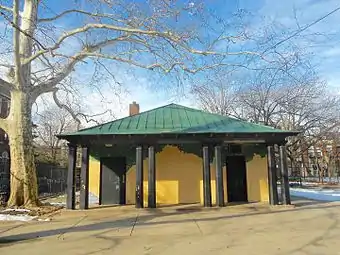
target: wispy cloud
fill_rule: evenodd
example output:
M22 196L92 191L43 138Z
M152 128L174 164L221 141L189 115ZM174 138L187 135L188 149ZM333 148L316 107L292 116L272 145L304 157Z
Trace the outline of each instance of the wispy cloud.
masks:
M178 97L174 92L172 95L168 89L167 93L163 90L155 90L154 86L149 84L152 83L144 78L139 78L133 75L126 75L120 77L119 81L122 83L123 88L112 87L105 82L98 89L83 88L79 91L80 101L82 112L93 119L100 122L105 122L124 117L128 115L129 109L129 104L135 101L140 104L140 110L145 111L171 103L176 103L187 106L195 106L194 102L188 94L186 97ZM39 98L34 108L33 112L41 112L48 108L49 105L54 103L51 94L46 94ZM83 121L82 125L86 127L95 125L95 122L88 122Z
M151 79L148 73L138 72L134 75L127 73L128 68L123 67L116 69L110 67L113 73L117 75L117 79L121 82L124 89L118 91L111 88L108 84L114 83L113 79L103 81L99 92L93 89L83 86L80 92L84 107L89 114L97 114L108 110L112 113L99 117L103 120L108 121L114 117L119 118L128 115L128 105L133 101L137 101L140 105L142 111L173 102L183 104L189 106L194 106L195 102L190 98L180 98L176 97L163 87L155 91L158 82L162 84L162 80L156 81ZM340 6L339 0L287 0L283 1L265 0L260 1L248 0L241 1L241 7L247 8L251 11L257 12L258 16L264 16L268 19L275 20L287 27L293 29L298 26L302 27L312 22L334 9ZM322 77L328 81L331 86L336 87L340 87L340 78L338 74L340 66L338 59L340 55L340 11L313 26L305 33L318 33L330 36L326 38L324 36L322 41L310 42L310 50L313 51ZM77 70L77 78L81 81L88 81L93 71L94 65L86 65ZM70 54L75 50L79 49L80 45L76 38L66 42L67 46L65 52ZM38 100L39 112L44 109L43 99L50 102L52 96L48 95ZM55 34L59 35L69 24L58 24ZM6 28L0 22L0 31ZM260 29L263 24L259 23L255 25ZM224 1L229 3L234 1Z
M304 41L304 37L299 40L307 46L306 50L313 52L315 63L320 74L333 88L336 87L340 88L339 67L340 69L339 61L340 49L339 45L340 41L340 10L314 25L303 33L307 35L313 35L313 37L307 37L308 42ZM279 22L286 26L287 28L296 29L303 27L313 22L334 10L340 7L340 2L337 0L298 0L300 1L293 0L277 1L265 0L263 6L259 9L259 13Z

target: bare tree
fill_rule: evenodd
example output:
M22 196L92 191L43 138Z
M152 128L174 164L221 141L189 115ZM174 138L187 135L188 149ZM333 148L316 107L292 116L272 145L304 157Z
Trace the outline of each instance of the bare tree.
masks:
M42 112L36 114L35 121L36 128L34 130L36 134L36 140L35 138L36 147L40 149L40 153L43 153L45 158L54 163L58 162L60 158L61 149L65 147L65 143L64 143L55 136L61 133L76 131L78 128L78 124L66 110L62 109L55 105L50 105Z
M315 168L318 172L319 182L324 182L324 178L327 173L329 182L332 182L332 178L338 175L338 165L337 167L339 156L338 148L339 144L339 127L332 130L332 132L328 132L323 134L322 138L316 140L311 147L313 153L310 158Z
M206 111L211 112L217 113L222 115L226 115L233 116L239 118L238 105L239 99L237 96L241 89L239 85L238 81L232 80L232 76L228 75L221 75L217 74L213 75L202 82L194 83L193 82L192 91L191 91L198 100L199 106Z
M224 75L220 73L211 78L214 82L205 83L205 81L193 85L193 92L201 106L210 111L229 115L252 122L288 130L301 131L300 135L288 138L287 153L293 169L307 168L308 155L304 156L308 149L324 140L324 136L340 128L340 117L338 113L340 105L340 97L331 91L325 82L319 79L313 68L309 63L309 56L301 57L298 50L290 54L290 58L281 58L281 65L285 68L280 68L280 62L277 69L266 68L242 74ZM326 158L327 152L325 156L323 162L328 164Z

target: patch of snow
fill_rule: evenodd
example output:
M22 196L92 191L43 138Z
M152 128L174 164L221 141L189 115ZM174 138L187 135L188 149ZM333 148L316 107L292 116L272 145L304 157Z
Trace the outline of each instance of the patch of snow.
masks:
M294 196L302 197L315 200L326 201L340 201L340 190L335 190L329 189L325 190L317 189L312 189L294 188L290 188L290 193L293 197Z
M89 193L89 204L99 204L99 197L94 194L90 192Z
M23 215L14 215L4 214L0 214L0 221L29 221L33 220L37 218L37 216L30 216L25 214Z
M43 222L51 221L51 219L49 218L45 218L47 219L38 219L38 221L45 221Z
M9 208L1 211L0 212L0 221L30 221L37 218L37 216L29 216L27 213L31 211L27 209L16 208L18 209L10 208ZM18 212L18 214L12 215L14 214L10 214L7 212Z
M15 209L9 208L2 211L3 212L8 212L12 211L19 212L30 212L30 210L26 209L19 209L21 208Z
M55 206L64 206L62 207L66 206L66 202L51 202L48 204Z
M318 183L314 182L304 182L304 181L300 183L300 182L295 181L291 181L288 183L293 184L299 185L302 184L304 186L314 186Z

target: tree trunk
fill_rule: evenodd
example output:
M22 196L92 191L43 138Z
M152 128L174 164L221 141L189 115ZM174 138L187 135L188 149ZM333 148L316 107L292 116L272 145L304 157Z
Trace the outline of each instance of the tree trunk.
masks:
M8 132L10 145L11 171L11 191L8 206L22 206L33 207L39 205L36 169L34 159L31 114L31 103L29 99L29 94L21 91L13 91L11 94L11 110L9 118L9 128Z

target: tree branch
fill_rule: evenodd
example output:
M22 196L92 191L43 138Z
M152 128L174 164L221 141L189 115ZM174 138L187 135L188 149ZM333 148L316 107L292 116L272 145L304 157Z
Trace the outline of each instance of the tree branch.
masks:
M130 59L123 58L106 54L103 54L95 52L81 52L83 53L79 53L79 57L83 58L90 57L100 58L114 60L122 63L126 63L140 68L151 70L160 69L165 73L169 73L177 67L179 67L184 71L188 73L195 74L201 71L223 66L230 66L243 68L247 68L252 70L256 70L254 69L248 68L247 66L239 64L217 63L209 65L204 66L196 69L187 67L184 63L180 62L176 62L169 64L169 67L166 67L165 64L159 63L155 63L148 65L137 62Z
M3 11L11 12L11 14L13 10L9 7L2 5L0 5L0 10L5 10Z
M91 24L88 24L82 27L67 32L59 38L57 42L54 46L47 48L46 47L42 50L37 52L36 54L29 58L24 60L24 63L28 63L32 61L41 55L50 52L59 48L63 41L70 37L75 35L81 33L85 32L91 29L105 29L120 32L124 32L126 37L133 35L146 35L150 37L156 37L163 38L169 40L188 52L192 54L208 56L208 55L223 56L251 55L255 55L260 56L260 54L255 52L248 51L230 52L223 52L209 51L199 50L192 48L182 41L182 37L171 32L162 32L154 30L146 30L128 27L124 27L107 24L100 24L95 23Z
M89 116L89 115L84 114L80 112L76 114L76 116L80 116L84 118L87 123L93 122L97 125L101 124L101 123L93 118L94 117L106 114L107 113L111 111L109 110L107 110L101 113Z
M101 124L92 117L94 117L99 116L105 114L111 110L106 110L105 112L98 114L91 115L87 115L83 113L80 112L76 113L72 110L72 108L65 104L60 101L57 96L58 88L55 88L53 92L53 97L54 101L58 107L67 111L77 123L77 130L79 130L81 123L79 117L83 117L87 123L93 122L98 125ZM63 131L63 129L59 130L62 131Z
M0 15L4 17L11 25L14 29L16 31L18 31L26 36L30 38L41 47L41 48L46 49L44 45L39 42L39 40L38 40L28 33L22 29L21 29L18 21L14 21L16 20L15 13L17 13L17 16L19 19L20 13L19 9L17 12L13 11L13 20L11 20L9 16L4 13L0 11ZM14 3L13 9L17 7L16 6ZM14 0L15 3L16 0Z
M48 22L53 21L62 17L65 15L73 13L78 13L86 15L93 17L108 18L114 18L114 15L107 14L93 13L82 10L74 9L70 9L72 10L67 10L60 13L53 17L47 18L38 19L38 22Z
M122 37L116 38L110 40L106 40L98 43L96 45L90 46L86 48L81 52L71 57L70 58L70 62L62 68L62 70L52 78L51 78L45 82L43 82L38 85L33 87L31 91L32 99L32 103L35 101L38 96L44 93L53 92L56 85L62 81L65 78L73 71L76 64L81 61L87 57L86 53L90 52L95 51L102 48L103 47L110 45L114 43L118 40L118 41L123 39L121 38L128 38L126 36Z
M77 116L72 110L70 107L64 104L58 99L57 95L58 89L56 88L54 88L53 93L53 99L57 106L62 109L66 110L78 124L77 125L77 130L79 130L81 123L80 119Z
M70 36L65 35L60 38L59 39L55 45L49 48L44 48L33 55L31 57L24 60L23 63L27 64L28 63L32 62L32 61L46 53L50 52L52 56L56 56L58 54L54 54L53 51L59 48L64 40ZM123 41L130 37L128 36L130 35L126 35L111 39L108 39L99 43L94 46L87 46L90 48L96 47L96 49L99 49L101 47L104 47L118 41ZM100 47L97 46L100 44Z

